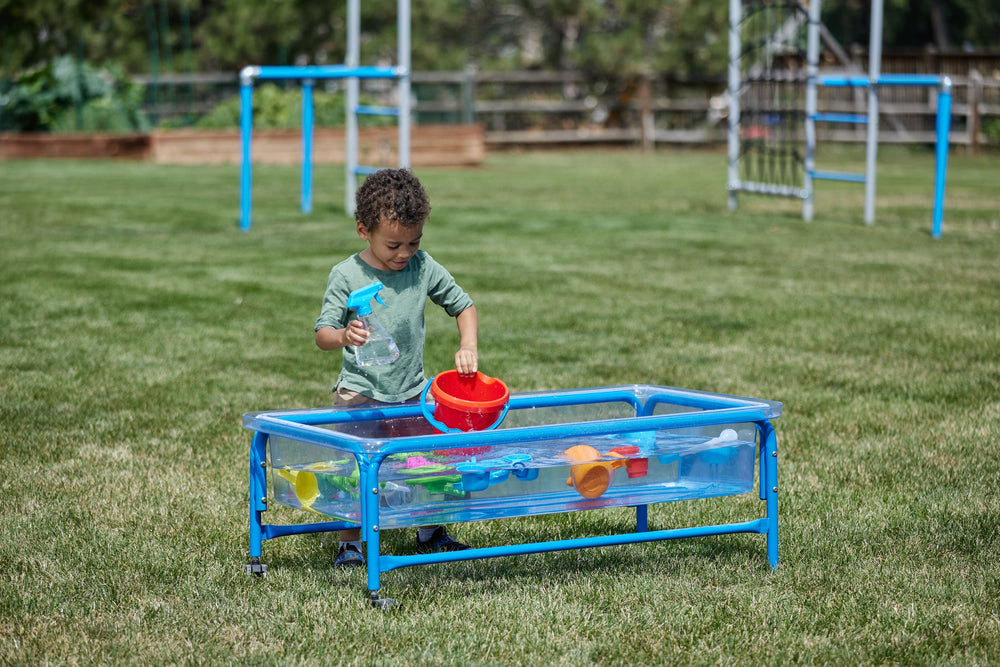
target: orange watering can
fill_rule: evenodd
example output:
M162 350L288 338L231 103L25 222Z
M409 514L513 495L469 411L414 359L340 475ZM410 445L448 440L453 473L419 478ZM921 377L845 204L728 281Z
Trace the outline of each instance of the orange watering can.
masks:
M567 480L567 486L573 486L584 498L595 499L603 495L610 485L616 468L623 466L626 462L619 453L613 452L608 455L615 458L610 461L602 460L602 456L595 448L585 445L577 445L565 451L562 455L572 463L570 476Z

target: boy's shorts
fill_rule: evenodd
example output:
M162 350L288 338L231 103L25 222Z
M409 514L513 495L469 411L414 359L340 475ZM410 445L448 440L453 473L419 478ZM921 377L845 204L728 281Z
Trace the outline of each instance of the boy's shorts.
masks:
M354 406L368 404L376 404L381 402L364 395L359 392L338 386L335 391L335 399L334 404L336 407L345 406Z
M346 425L342 429L360 437L400 437L433 434L439 432L422 416L416 416L369 422L359 422ZM386 404L355 391L338 386L335 391L334 407L350 407L371 404ZM408 403L417 403L416 399L411 399Z

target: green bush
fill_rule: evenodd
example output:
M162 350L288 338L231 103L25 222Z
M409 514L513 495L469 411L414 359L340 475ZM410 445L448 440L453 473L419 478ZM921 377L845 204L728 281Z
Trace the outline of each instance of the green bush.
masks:
M9 87L0 97L0 129L31 132L36 131L69 132L76 131L143 131L148 129L148 123L141 109L142 87L131 83L119 66L109 65L99 68L63 55L46 64L18 75Z
M268 83L255 87L253 98L254 128L259 129L293 129L301 127L302 95L298 87L283 89L274 84ZM313 89L314 124L318 127L344 127L346 123L345 99L343 92L330 92ZM237 95L219 104L194 124L197 128L234 128L240 125L240 100ZM362 116L358 122L363 126L393 125L394 119L380 116ZM369 100L362 100L362 104L374 104Z
M983 121L982 126L983 134L986 136L989 143L995 146L1000 146L1000 118L991 118Z

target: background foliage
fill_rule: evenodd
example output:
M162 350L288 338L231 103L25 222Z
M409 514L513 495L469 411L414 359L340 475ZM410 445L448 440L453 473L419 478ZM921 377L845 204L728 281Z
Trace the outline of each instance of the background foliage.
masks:
M302 127L302 93L297 89L284 89L274 83L264 83L255 87L253 98L253 110L254 126L258 129L288 129ZM314 124L318 127L341 127L345 126L346 108L343 92L313 91ZM195 127L212 128L235 128L240 126L241 103L238 96L233 96L215 107L195 123ZM394 119L378 116L366 115L359 118L359 126L394 125ZM371 103L362 97L361 104Z
M148 124L141 109L142 92L140 87L130 83L121 69L113 65L99 69L87 63L68 56L59 56L51 62L19 74L7 88L0 105L0 130L45 131L73 130L123 132L144 130Z
M7 75L59 55L75 54L94 62L116 61L131 73L159 71L236 71L246 64L319 64L344 62L346 2L315 2L301 0L0 0L0 24L3 28L2 66ZM470 63L483 68L572 68L620 74L647 68L679 74L719 74L725 71L727 3L723 0L508 0L420 0L412 3L413 66L422 70L459 69ZM994 47L1000 27L1000 11L992 0L886 0L885 48L922 48L932 43L937 49ZM395 59L396 0L362 0L363 60ZM826 0L823 17L836 37L846 46L867 43L869 3L858 0Z

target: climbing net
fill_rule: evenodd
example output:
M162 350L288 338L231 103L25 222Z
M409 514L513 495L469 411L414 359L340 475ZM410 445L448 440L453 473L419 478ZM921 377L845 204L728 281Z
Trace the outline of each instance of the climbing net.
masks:
M805 100L808 77L806 56L808 12L805 4L788 0L741 0L742 14L732 27L739 32L738 60L740 79L737 93L739 114L739 151L730 153L730 162L735 161L742 189L773 194L802 196L804 175L805 121Z

